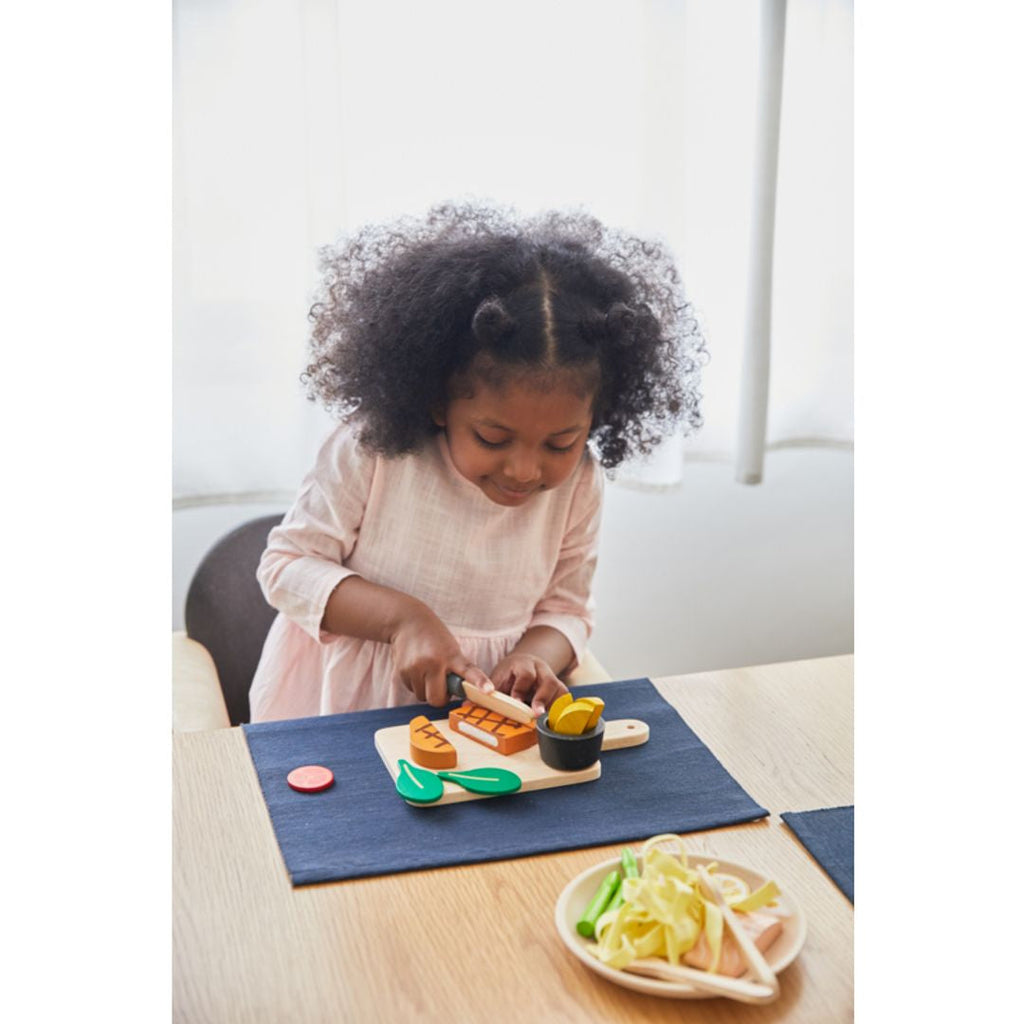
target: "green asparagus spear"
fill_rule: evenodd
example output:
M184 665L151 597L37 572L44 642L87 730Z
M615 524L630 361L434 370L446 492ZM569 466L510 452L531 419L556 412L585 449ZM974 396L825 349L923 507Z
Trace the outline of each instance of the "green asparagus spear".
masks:
M620 877L617 871L613 870L605 877L596 893L587 906L576 926L578 933L585 937L593 937L596 922L618 890L620 882Z
M639 873L636 862L635 857L631 848L627 847L622 850L620 862L623 879L639 877ZM606 910L617 910L624 902L624 898L621 884Z
M639 872L634 853L631 848L627 847L622 850L621 861L624 877L639 877Z

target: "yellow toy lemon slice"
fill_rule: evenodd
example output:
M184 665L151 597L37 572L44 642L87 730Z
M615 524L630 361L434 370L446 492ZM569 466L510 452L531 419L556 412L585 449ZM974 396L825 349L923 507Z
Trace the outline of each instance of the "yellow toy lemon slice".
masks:
M590 704L579 701L572 701L561 713L558 717L556 724L552 727L555 732L568 735L581 735L590 719L593 709Z
M548 712L548 727L553 730L556 730L557 723L560 716L564 711L573 701L571 693L567 692L556 699L550 706Z
M605 707L605 703L601 698L593 697L587 697L583 698L579 698L579 703L587 703L593 708L590 717L584 727L584 732L589 731L596 727L598 721Z
M746 898L750 893L750 887L744 880L734 875L714 871L711 876L716 883L726 902L731 905Z

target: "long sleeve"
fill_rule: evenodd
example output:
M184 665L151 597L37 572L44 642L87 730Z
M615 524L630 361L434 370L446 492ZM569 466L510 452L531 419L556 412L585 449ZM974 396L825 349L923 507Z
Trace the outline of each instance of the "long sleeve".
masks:
M354 546L359 533L375 468L375 458L362 451L348 428L340 427L327 438L320 450L314 467L303 481L296 499L280 525L271 531L266 549L257 570L257 577L267 601L314 639L322 642L334 639L320 628L328 598L340 581L356 573L344 564Z
M535 607L529 626L547 625L556 629L565 635L573 649L577 665L585 652L587 641L592 632L594 604L591 592L591 587L596 565L604 482L603 471L593 458L589 457L574 494L557 562L547 589Z

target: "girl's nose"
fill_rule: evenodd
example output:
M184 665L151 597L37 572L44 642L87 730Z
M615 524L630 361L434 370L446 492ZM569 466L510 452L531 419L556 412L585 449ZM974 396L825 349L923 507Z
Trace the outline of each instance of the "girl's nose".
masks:
M520 451L510 453L505 466L505 474L509 480L521 484L527 484L535 482L540 476L538 461L528 453Z

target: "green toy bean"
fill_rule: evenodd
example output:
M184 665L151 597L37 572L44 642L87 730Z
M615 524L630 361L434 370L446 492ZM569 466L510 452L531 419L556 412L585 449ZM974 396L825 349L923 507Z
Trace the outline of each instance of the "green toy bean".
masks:
M620 861L623 879L639 877L639 872L633 852L631 848L627 847L622 850ZM611 910L617 909L625 902L621 885L606 909Z
M581 918L576 925L577 932L584 937L593 937L597 920L604 911L618 890L620 882L620 877L617 871L613 870L605 877L596 893L587 906Z

